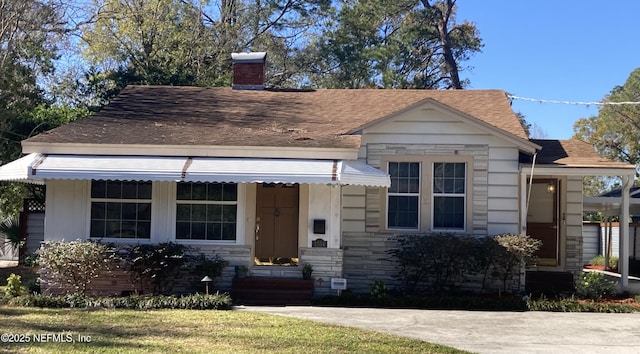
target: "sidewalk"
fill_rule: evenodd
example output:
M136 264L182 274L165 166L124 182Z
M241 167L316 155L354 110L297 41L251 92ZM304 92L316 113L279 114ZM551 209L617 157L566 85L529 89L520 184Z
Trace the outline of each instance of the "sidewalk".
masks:
M235 310L261 312L277 315L288 316L352 327L389 333L445 345L478 353L640 353L640 313L623 314L530 312L447 311L430 310L312 307L276 307L240 306Z

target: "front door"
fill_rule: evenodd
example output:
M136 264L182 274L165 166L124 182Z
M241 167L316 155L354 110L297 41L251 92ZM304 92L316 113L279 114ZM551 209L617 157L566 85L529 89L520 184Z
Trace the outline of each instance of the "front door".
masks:
M275 264L293 262L298 256L298 228L299 184L268 184L258 184L257 195L255 249L255 256L258 261Z
M542 245L537 254L537 264L541 266L559 266L559 260L558 194L559 184L557 179L534 179L531 188L530 197L527 215L527 234L532 237L542 241Z

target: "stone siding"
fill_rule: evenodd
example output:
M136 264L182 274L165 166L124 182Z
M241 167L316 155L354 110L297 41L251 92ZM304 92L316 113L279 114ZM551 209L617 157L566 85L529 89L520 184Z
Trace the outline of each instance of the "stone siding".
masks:
M323 248L300 248L300 264L310 263L313 267L312 277L314 280L314 296L322 296L337 293L331 290L331 278L343 278L343 250L339 249Z

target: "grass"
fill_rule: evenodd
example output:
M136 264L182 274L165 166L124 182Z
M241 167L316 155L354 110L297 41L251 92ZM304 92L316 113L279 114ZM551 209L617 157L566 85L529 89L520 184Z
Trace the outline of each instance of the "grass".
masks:
M169 310L145 311L121 310L43 309L5 307L0 307L0 333L9 333L36 334L71 334L76 343L33 343L13 344L1 343L0 353L161 353L165 352L184 353L270 353L274 352L339 353L467 353L452 348L391 335L284 317L250 312L225 311ZM79 335L92 338L89 343L78 343L77 339Z

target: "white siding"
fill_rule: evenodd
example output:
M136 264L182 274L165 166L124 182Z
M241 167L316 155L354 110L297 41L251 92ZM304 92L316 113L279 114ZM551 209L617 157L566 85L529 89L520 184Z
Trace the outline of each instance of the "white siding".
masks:
M305 244L299 245L302 247L312 247L311 242L316 239L320 238L328 242L327 248L340 248L340 187L334 186L313 184L315 185L309 185L308 211L307 230L307 236ZM313 219L325 220L326 234L313 234Z
M33 254L36 250L40 248L41 241L44 241L44 224L45 214L41 212L36 213L29 213L27 217L27 237L26 250L27 254Z
M446 159L446 156L472 156L472 194L471 209L472 217L467 232L480 235L490 235L504 233L517 233L519 224L519 148L511 143L486 131L474 127L455 115L433 109L417 108L364 129L362 133L362 146L359 156L372 166L381 168L381 159L385 156L425 156ZM381 213L378 196L378 190L372 189L366 195L366 207L352 202L357 197L351 192L343 192L344 203L351 203L348 208L366 208L366 232L376 232L380 230ZM363 231L361 221L354 216L362 214L349 210L343 221L344 231L351 232Z
M600 254L599 246L600 242L600 223L583 223L583 252L582 263L587 264L594 257Z
M88 238L89 215L89 191L90 181L68 180L47 180L46 198L47 204L45 214L45 240L64 240L68 241L72 240Z
M572 176L566 178L566 204L561 207L562 214L561 220L565 225L565 233L566 231L564 246L561 245L561 253L563 246L566 259L565 263L566 265L565 270L572 271L577 271L582 269L582 264L583 257L582 253L583 245L583 232L582 228L583 224L582 217L582 177L578 176Z

